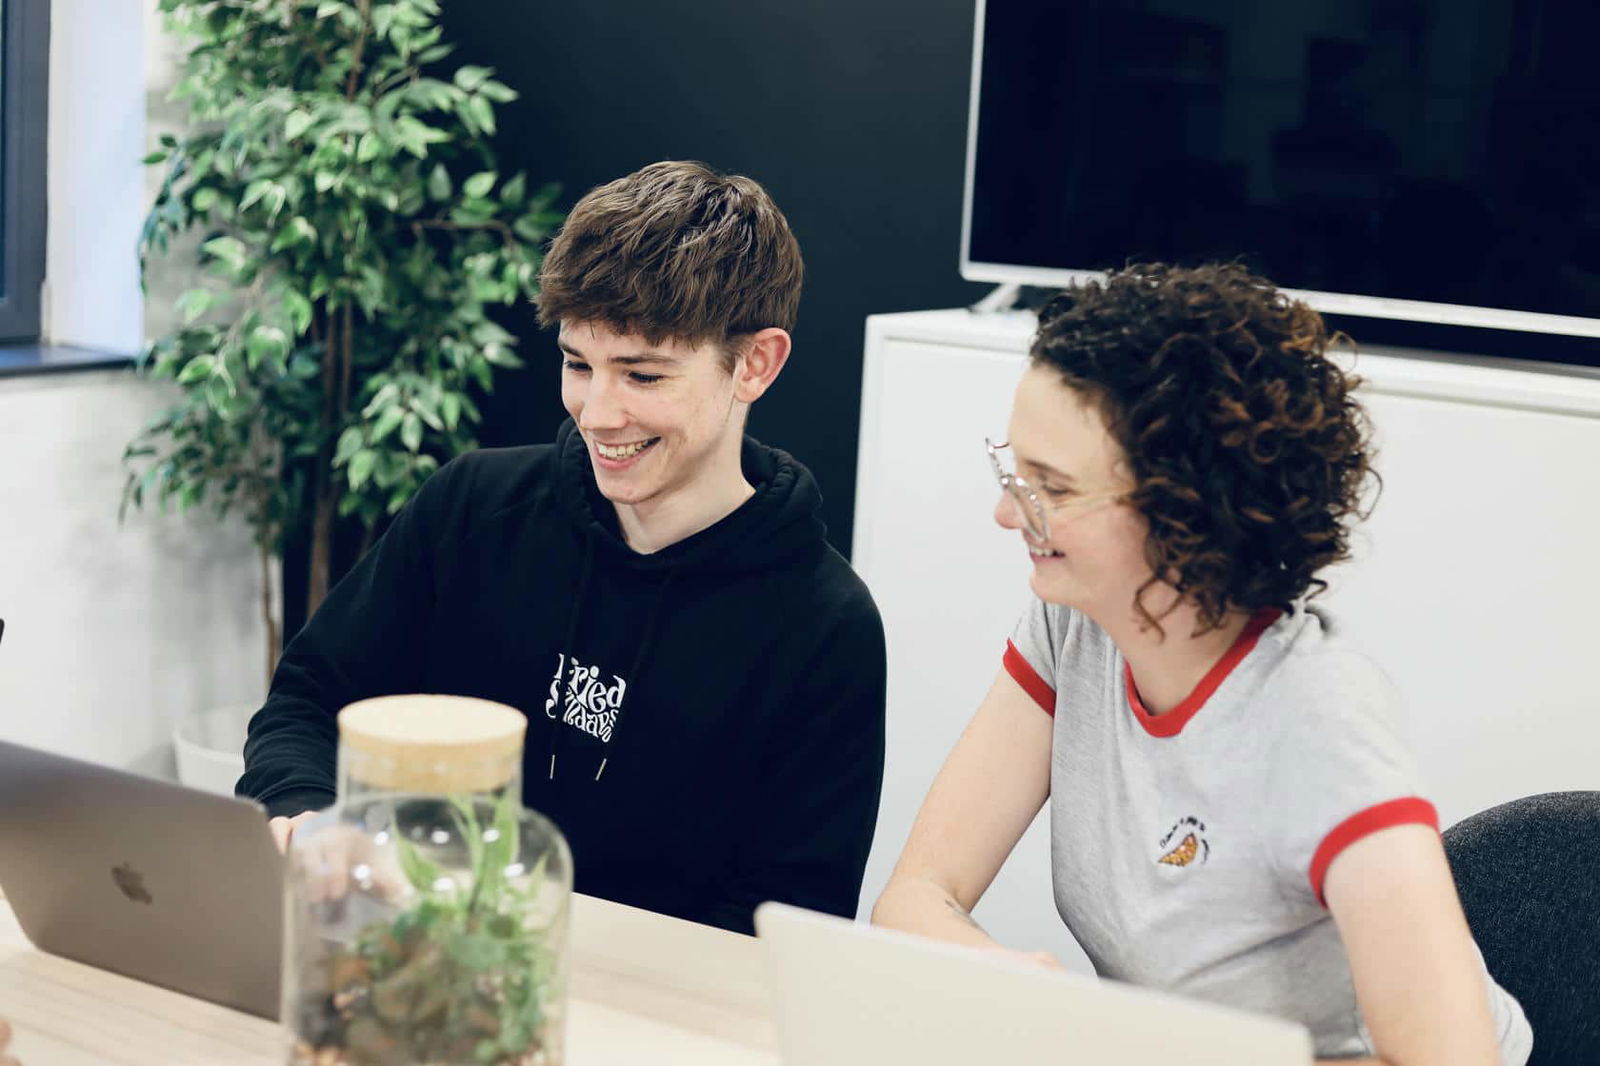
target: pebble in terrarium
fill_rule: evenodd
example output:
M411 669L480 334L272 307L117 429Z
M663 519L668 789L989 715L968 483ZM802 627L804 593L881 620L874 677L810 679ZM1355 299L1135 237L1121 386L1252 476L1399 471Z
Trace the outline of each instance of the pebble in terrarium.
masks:
M560 1066L563 1056L567 932L572 882L571 851L552 822L520 804L524 716L503 705L465 697L389 696L355 703L340 712L339 790L334 806L296 830L288 856L283 1012L293 1066Z

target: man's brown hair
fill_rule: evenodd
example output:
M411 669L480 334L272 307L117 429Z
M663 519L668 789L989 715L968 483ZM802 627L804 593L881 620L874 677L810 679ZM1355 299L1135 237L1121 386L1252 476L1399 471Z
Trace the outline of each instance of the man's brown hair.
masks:
M794 329L803 273L801 252L786 220L763 187L748 177L721 174L699 162L663 161L591 190L576 204L544 257L537 306L541 326L550 327L564 320L601 322L620 333L642 335L653 345L667 338L691 344L721 343L732 367L737 337L771 327Z

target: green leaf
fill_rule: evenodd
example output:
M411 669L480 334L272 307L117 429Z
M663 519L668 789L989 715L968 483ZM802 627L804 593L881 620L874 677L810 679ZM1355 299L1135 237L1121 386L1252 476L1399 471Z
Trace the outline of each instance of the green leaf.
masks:
M401 426L401 439L407 450L413 453L417 452L421 445L423 434L423 425L419 416L413 412L408 412L404 417Z
M202 249L207 253L225 262L236 269L242 264L247 255L247 251L242 241L233 236L220 236L204 242Z
M281 297L284 310L289 316L296 335L305 334L311 323L313 312L312 304L307 297L295 290L285 288Z
M274 184L268 179L257 179L252 181L247 185L244 193L239 203L240 210L247 209L261 199Z
M443 130L430 126L411 115L401 115L395 122L396 137L405 149L420 158L425 157L429 145L451 140L451 135Z
M486 134L493 135L496 130L496 124L492 106L488 100L481 96L472 96L465 102L466 113L475 124Z
M456 393L445 393L442 397L440 403L441 412L445 426L449 431L454 432L459 424L462 408L461 399Z
M452 814L459 834L468 847L470 865L475 874L482 869L484 848L483 833L476 816L475 808L472 801L465 797L453 794L448 797L452 810Z
M301 110L296 110L289 113L285 120L284 127L284 133L287 140L296 140L314 124L314 117L308 112Z
M350 460L348 474L351 491L357 491L371 478L379 453L370 449L364 449L357 452Z
M536 243L542 241L549 231L536 213L518 217L513 224L513 230L516 235L526 241Z
M210 211L217 201L219 194L215 188L207 186L195 190L190 199L190 207L195 213L203 214Z
M161 163L166 161L168 154L165 150L152 152L144 157L141 161L143 165L152 165Z
M372 22L374 34L380 39L388 38L396 18L396 8L391 5L382 5L372 9Z
M517 823L517 808L520 798L511 788L502 792L496 807L493 824L496 839L486 847L485 862L486 869L492 870L501 875L511 863L518 842Z
M441 164L437 164L431 172L428 181L428 196L437 201L444 201L449 199L452 193L452 183L447 169Z
M379 444L398 428L405 416L405 412L400 407L392 406L384 409L375 422L372 430L371 443L375 445Z
M420 892L431 893L444 875L438 866L422 856L410 841L396 833L393 838L395 842L397 855L403 872L412 885Z
M483 358L492 365L509 369L521 368L522 363L508 347L498 343L491 343L482 349Z
M380 410L395 403L399 396L399 386L392 380L382 385L362 412L364 418L374 418Z
M183 293L176 302L176 309L181 316L185 325L191 325L208 311L215 302L213 293L204 289L192 289Z
M436 401L431 397L425 394L419 394L413 398L413 409L426 425L438 432L445 432L445 426L437 411Z
M514 208L520 206L525 197L526 181L524 174L519 173L501 187L501 200L506 206Z
M357 144L356 159L358 163L369 163L380 155L384 146L384 142L376 132L369 132L362 135Z
M468 197L475 199L481 199L487 196L493 187L497 177L496 173L491 171L485 171L476 173L464 181L462 187L463 193Z
M246 345L247 361L251 370L255 370L263 360L281 361L288 353L290 346L289 338L282 328L272 325L256 326L250 333Z
M455 72L453 79L455 85L464 91L471 92L476 90L490 78L493 72L491 68L473 65L464 65Z
M314 243L317 236L316 228L307 220L300 216L295 216L278 234L271 243L269 250L275 252L291 246Z
M281 211L287 199L288 193L284 186L275 182L270 182L267 189L262 198L262 204L268 208L269 216L274 217Z
M349 426L340 435L333 460L335 466L345 465L361 447L364 442L363 432L359 426Z
M500 82L492 80L486 80L477 89L480 94L497 103L509 103L520 97L517 91Z
M313 176L313 183L315 190L319 193L326 193L340 182L340 175L335 172L324 170L317 170Z
M379 453L372 479L374 485L379 489L387 490L393 487L403 475L407 465L402 453L386 450Z
M493 387L492 372L491 366L487 361L480 359L474 359L468 365L468 370L485 393L491 392Z
M178 384L189 385L210 378L216 369L217 364L215 356L207 354L198 356L185 365L178 375L177 380Z

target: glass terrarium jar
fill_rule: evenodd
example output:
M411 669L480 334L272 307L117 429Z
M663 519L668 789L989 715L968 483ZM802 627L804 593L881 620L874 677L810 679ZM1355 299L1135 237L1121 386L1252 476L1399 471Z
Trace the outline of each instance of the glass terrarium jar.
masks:
M550 821L520 804L524 716L504 705L462 697L390 696L355 703L341 711L338 796L333 807L296 829L288 855L282 1019L291 1041L289 1063L328 1066L559 1066L563 1058L568 919L572 884L572 860L565 839Z

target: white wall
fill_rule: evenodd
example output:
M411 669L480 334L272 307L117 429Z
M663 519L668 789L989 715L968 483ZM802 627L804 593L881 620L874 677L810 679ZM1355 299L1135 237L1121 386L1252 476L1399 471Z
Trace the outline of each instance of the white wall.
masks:
M0 738L159 774L169 771L168 733L178 714L222 704L261 701L265 664L255 555L243 527L219 525L208 516L131 512L124 527L116 519L124 475L119 461L124 444L173 397L167 387L135 379L125 370L0 379L0 616L8 623L0 648Z
M43 330L48 341L121 353L135 353L143 340L143 311L137 272L137 241L145 210L144 177L140 160L145 154L145 42L149 3L107 3L102 0L52 0L49 66L46 283Z

